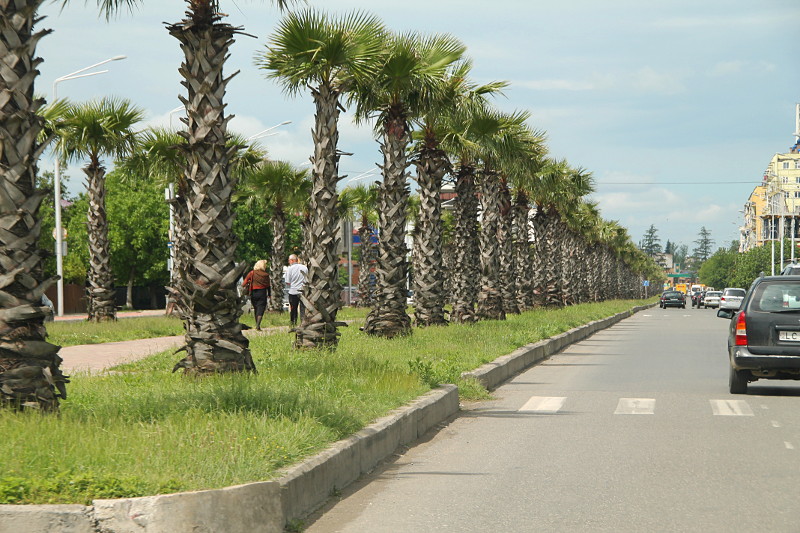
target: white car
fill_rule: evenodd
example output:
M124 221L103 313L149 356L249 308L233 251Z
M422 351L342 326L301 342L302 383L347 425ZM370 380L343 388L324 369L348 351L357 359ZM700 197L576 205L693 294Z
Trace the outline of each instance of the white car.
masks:
M740 307L747 290L740 288L725 288L721 294L719 308L722 309L738 310Z
M719 308L720 304L720 299L723 293L720 291L708 291L705 295L703 302L703 308Z

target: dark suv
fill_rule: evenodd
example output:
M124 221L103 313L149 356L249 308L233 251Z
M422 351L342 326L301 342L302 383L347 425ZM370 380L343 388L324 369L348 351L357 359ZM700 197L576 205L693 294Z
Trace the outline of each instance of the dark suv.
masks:
M674 306L675 307L685 308L686 302L684 293L674 290L670 290L662 293L660 304L662 308L670 307Z
M728 341L728 349L730 362L729 389L732 394L743 394L747 392L748 382L764 379L800 379L800 275L783 275L757 278L746 293L739 310L721 309L716 313L719 317L731 319Z

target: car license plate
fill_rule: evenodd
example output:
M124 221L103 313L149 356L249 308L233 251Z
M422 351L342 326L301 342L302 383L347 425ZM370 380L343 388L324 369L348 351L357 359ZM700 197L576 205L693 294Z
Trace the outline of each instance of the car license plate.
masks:
M800 331L779 331L779 340L784 341L789 341L800 342Z

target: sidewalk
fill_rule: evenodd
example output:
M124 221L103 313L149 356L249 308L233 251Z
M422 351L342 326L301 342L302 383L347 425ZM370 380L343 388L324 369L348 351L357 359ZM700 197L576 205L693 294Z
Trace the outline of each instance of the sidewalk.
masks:
M132 318L148 316L161 316L165 315L165 309L156 309L154 310L144 310L118 311L116 314L117 318ZM54 321L81 321L87 319L87 313L81 313L79 314L66 314L63 316L54 316Z
M161 337L97 344L78 345L60 348L59 354L63 361L61 365L62 371L67 374L82 371L95 373L122 363L134 361L162 351L179 348L184 342L184 335ZM288 326L279 326L277 327L265 328L260 332L253 330L245 330L244 334L248 337L259 335L280 333L288 331Z

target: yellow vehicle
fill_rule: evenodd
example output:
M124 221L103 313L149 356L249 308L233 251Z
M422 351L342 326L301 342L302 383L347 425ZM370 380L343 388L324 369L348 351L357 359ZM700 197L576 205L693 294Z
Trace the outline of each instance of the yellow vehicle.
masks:
M683 294L687 294L688 290L688 286L689 285L681 283L683 284L676 284L675 286L675 290L682 292Z

